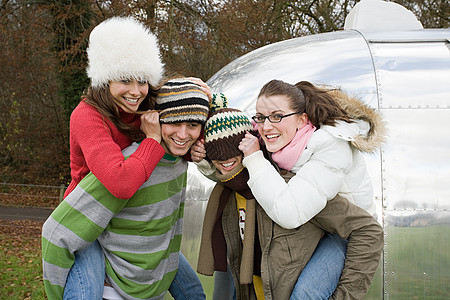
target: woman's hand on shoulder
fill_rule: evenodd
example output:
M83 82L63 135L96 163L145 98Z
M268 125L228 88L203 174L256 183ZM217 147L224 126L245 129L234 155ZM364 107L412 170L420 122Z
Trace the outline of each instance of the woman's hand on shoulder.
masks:
M244 158L260 150L260 148L259 139L251 133L247 132L244 137L241 141L238 147L244 154Z
M161 141L161 127L159 121L159 113L154 110L150 110L141 115L141 124L140 128L147 138L152 138L158 142L159 144Z
M191 150L190 151L192 161L197 163L201 161L206 158L206 151L204 143L204 139L199 139L191 146Z

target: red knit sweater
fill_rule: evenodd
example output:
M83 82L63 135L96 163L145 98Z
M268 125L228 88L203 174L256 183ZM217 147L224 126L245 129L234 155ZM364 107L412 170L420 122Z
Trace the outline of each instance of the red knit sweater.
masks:
M120 150L130 145L132 141L115 127L111 121L107 120L92 106L81 101L72 113L70 121L70 163L72 180L65 193L64 197L70 193L81 180L85 176L91 171L108 190L116 197L122 199L129 199L150 176L157 164L164 155L164 149L156 140L149 138L143 140L136 151L126 160ZM140 116L121 111L122 121L140 127Z

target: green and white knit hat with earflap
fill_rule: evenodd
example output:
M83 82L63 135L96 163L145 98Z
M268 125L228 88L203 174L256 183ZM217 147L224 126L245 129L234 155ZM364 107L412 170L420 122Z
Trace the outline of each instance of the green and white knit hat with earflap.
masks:
M228 103L226 97L222 94L215 94L210 105L210 115L205 125L205 146L207 157L208 159L213 160L224 161L243 154L237 147L247 131L251 132L253 127L248 117L240 110L227 107Z

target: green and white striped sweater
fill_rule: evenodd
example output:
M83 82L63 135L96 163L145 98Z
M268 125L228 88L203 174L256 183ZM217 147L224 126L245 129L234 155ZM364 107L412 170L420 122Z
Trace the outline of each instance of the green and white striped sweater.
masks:
M130 200L117 199L108 191L92 173L88 174L54 211L44 224L42 234L42 251L44 284L48 299L62 299L66 280L70 269L74 262L74 252L81 250L97 239L101 246L105 255L106 271L106 279L125 299L161 299L170 286L177 271L182 232L185 194L187 178L187 162L179 157L175 158L166 154L160 161L150 177ZM126 158L137 149L137 143L122 150Z

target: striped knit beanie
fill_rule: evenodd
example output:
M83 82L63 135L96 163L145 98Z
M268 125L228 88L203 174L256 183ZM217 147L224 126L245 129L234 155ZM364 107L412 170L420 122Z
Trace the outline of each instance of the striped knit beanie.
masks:
M215 94L211 104L211 114L205 125L205 146L207 158L211 160L225 161L233 157L244 155L237 147L247 131L251 132L253 130L253 126L247 116L240 110L231 108L227 108L227 101L223 94Z
M199 85L192 82L185 78L176 78L168 81L157 90L156 103L156 109L160 111L160 124L168 124L186 122L197 122L201 124L205 124L209 111L209 98Z

